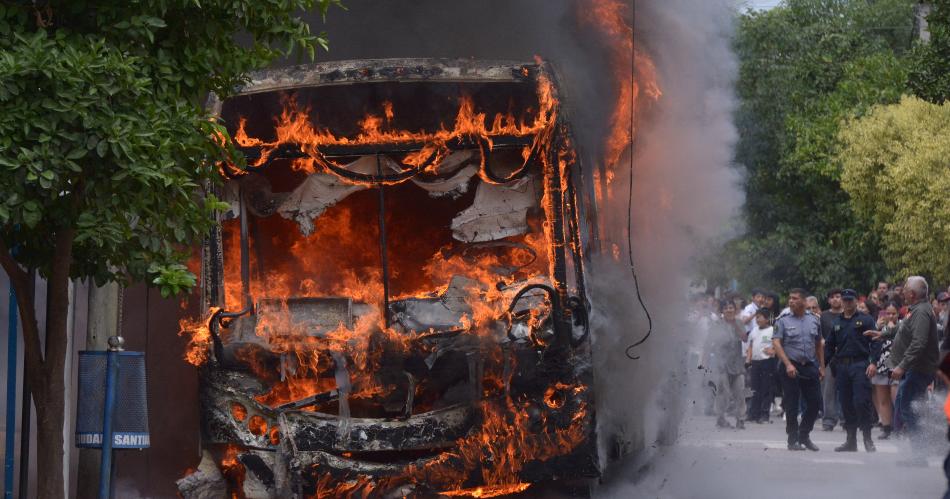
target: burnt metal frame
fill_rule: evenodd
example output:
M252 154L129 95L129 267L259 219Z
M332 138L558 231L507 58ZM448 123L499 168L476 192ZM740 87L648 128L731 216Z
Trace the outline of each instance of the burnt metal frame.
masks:
M332 145L321 147L320 151L323 156L329 158L342 157L365 156L381 153L390 154L400 154L417 152L423 149L427 144L422 142L404 142L396 144L375 145L371 144L341 145ZM492 149L499 149L522 148L531 144L534 136L497 135L492 137ZM271 158L290 159L311 157L294 144L285 144L278 147ZM472 149L480 147L480 141L470 137L462 137L447 141L445 145L450 150ZM262 148L258 146L238 147L248 160L252 161L260 158ZM267 162L259 166L249 166L248 171L255 171L266 166Z
M390 280L388 258L388 250L386 234L385 211L385 185L381 183L377 184L378 196L378 224L383 286L383 314L385 327L390 327L391 321L391 315L389 307L390 299L389 295L390 287ZM380 154L376 154L377 176L382 177L383 175L382 165L380 159Z
M275 160L306 158L314 159L333 174L353 181L377 184L391 182L401 182L422 174L438 158L438 151L433 151L423 164L416 166L405 166L399 173L384 174L380 168L375 175L352 172L339 165L333 164L330 158L363 156L386 154L391 155L418 152L427 144L412 142L413 143L365 145L344 145L326 146L315 152L306 152L300 144L281 144L267 154L267 158L260 164L247 166L247 171L254 172L265 169ZM464 137L448 141L442 146L449 151L479 148L483 158L483 172L490 181L497 183L505 183L523 177L531 163L536 162L539 153L535 136L515 136L503 135L492 137L492 145L482 138L472 137ZM531 151L523 166L506 177L498 177L491 169L491 152L496 149L520 149L531 145ZM263 154L263 148L259 146L238 148L248 160L258 160ZM223 172L229 179L244 172L233 172L223 169Z
M235 312L219 311L216 315L217 320L233 318L254 313L253 299L250 294L249 256L250 252L247 212L243 189L239 189L238 197L240 225L240 267L242 283L242 300L245 308ZM390 326L389 293L390 275L389 271L385 216L385 184L383 180L376 182L379 194L378 211L378 222L383 288L383 311L386 327ZM555 251L555 287L554 306L556 325L563 322L562 304L566 304L568 300L566 285L566 261L562 251ZM549 185L558 201L554 206L554 219L555 248L564 248L563 197L564 191L561 186L560 175L556 173L544 175L549 182L553 177L554 183ZM279 155L270 157L265 165L275 160L308 157L303 153L287 149ZM395 154L391 149L384 149L380 146L374 151L377 161L377 179L384 179L380 157L384 154ZM221 341L214 323L211 332L216 354L220 353ZM560 341L570 341L564 337L564 332L570 333L570 329L558 327ZM525 169L504 180L513 181L527 171ZM504 144L508 147L519 147L518 142L531 143L521 140ZM353 154L338 152L340 157L353 156ZM485 170L489 169L489 158L485 158ZM478 147L481 145L472 145L466 148ZM575 256L574 261L577 266L578 260ZM578 289L584 289L581 284Z
M539 76L544 73L555 82L553 71L545 64L527 64L515 62L425 59L383 59L328 63L293 67L252 74L250 82L235 95L247 95L306 87L394 81L403 82L423 81L466 82L507 82L536 83ZM554 308L556 336L561 345L577 344L571 337L571 316L579 313L586 318L589 308L583 268L584 262L580 241L580 220L573 172L562 182L557 161L558 148L570 137L569 128L560 113L555 128L554 142L547 152L547 164L554 172L545 172L545 181L552 196L552 236L554 272L552 279L560 306ZM241 262L243 310L235 312L219 311L210 325L216 355L222 343L217 333L218 320L253 313L254 307L250 292L248 232L243 191L239 191L239 210L241 221ZM419 142L381 145L331 146L321 149L320 153L327 158L363 155L401 154L420 150L424 145ZM384 313L389 324L388 295L388 262L385 237L385 187L380 185L380 243L384 283ZM565 229L570 231L570 248L578 297L568 297ZM534 137L501 136L492 138L494 148L522 148L530 144ZM223 278L220 267L209 272L210 288L209 305L220 305L222 288L217 281ZM480 148L485 153L484 143L470 138L461 138L447 143L446 147L451 150ZM219 228L211 233L212 267L221 266L221 233ZM309 157L300 147L285 146L273 153L282 158ZM213 114L220 115L223 100L212 94L207 105ZM245 148L241 151L251 160L260 158L260 148ZM378 184L384 178L379 164L376 177ZM486 168L490 168L486 154Z
M568 263L566 259L569 250L573 265L572 281L579 296L571 296L559 307L555 307L556 321L561 331L556 337L569 339L572 347L590 348L588 316L590 308L585 280L584 265L589 262L589 254L597 251L596 204L588 177L591 170L585 168L579 156L565 177L559 176L558 147L572 141L566 110L562 107L554 130L555 136L547 153L555 178L549 179L556 191L550 193L553 210L551 214L560 220L548 222L560 226L560 246L553 247L556 274L563 278L553 280L560 296L568 296ZM426 60L357 61L350 63L335 63L260 73L245 89L238 91L241 95L302 87L380 81L531 81L543 72L551 78L555 91L559 91L551 68L546 65L522 65L515 63L481 63L470 61ZM204 249L206 266L202 275L208 280L202 288L203 298L207 306L223 304L223 244L221 224L217 224L209 235L209 240ZM381 154L385 152L364 146L335 149L328 147L320 151L328 157ZM528 144L523 136L506 144L506 137L493 137L494 147L523 147ZM392 144L387 153L400 154L417 150L417 144ZM571 336L571 320L576 324L583 322L585 329L583 336L575 339ZM549 357L549 369L559 364L567 370L557 376L569 373L563 357ZM216 371L220 339L214 336L216 351L208 367ZM456 144L449 144L459 149L479 147L477 143L461 140ZM593 424L588 431L588 447L598 439ZM220 114L221 102L212 96L211 110ZM582 376L586 385L592 385L593 372L587 372ZM588 409L592 422L595 416L592 400L588 400ZM595 477L598 468L595 457L589 464ZM216 331L218 321L212 317L211 330ZM248 298L244 305L254 306ZM462 331L453 331L444 334L458 334ZM380 216L384 215L382 200ZM249 275L245 280L249 288ZM243 194L239 202L244 203Z

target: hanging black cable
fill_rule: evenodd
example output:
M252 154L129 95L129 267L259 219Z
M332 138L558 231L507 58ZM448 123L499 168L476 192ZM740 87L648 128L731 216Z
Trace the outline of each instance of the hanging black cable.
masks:
M633 252L632 223L633 197L634 152L635 124L635 101L632 101L630 112L630 154L629 169L627 227L627 246L630 269L634 282L638 302L647 319L648 325L648 331L643 337L627 347L624 354L632 360L636 360L640 357L631 353L635 348L645 343L652 333L653 323L651 315L643 300L639 285L638 277L635 266ZM631 66L632 76L636 83L636 58L634 29L636 16L635 9L636 0L632 0L633 18L631 25Z

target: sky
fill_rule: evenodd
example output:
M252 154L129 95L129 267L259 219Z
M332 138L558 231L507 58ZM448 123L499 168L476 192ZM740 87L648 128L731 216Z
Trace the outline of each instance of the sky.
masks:
M781 0L742 0L747 4L754 8L762 9L766 9L771 8L777 5Z

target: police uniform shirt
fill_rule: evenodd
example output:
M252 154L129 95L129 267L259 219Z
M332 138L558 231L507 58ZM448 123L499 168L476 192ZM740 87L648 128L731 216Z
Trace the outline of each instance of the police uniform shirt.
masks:
M821 332L823 339L827 340L833 330L834 322L841 314L840 312L836 313L829 309L822 312L820 316Z
M819 317L806 310L803 316L798 317L791 313L780 317L776 322L773 339L779 339L785 353L790 360L801 364L810 363L817 363L816 346L821 342L820 324Z
M846 318L843 313L836 316L832 322L832 329L826 341L825 352L826 359L862 359L871 362L880 354L880 346L870 338L865 336L864 332L875 329L875 324L873 318L866 314L856 312L850 318Z

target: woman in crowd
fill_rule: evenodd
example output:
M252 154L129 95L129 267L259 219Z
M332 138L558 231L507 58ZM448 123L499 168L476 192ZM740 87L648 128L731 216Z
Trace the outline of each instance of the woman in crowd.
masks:
M891 370L887 366L886 361L890 354L892 340L885 340L882 346L881 352L876 362L877 374L871 380L873 387L872 397L882 426L882 433L878 438L883 440L888 439L893 430L893 405L897 394L898 382L890 379ZM900 306L896 303L892 302L886 305L881 316L877 321L877 330L889 332L898 326L900 320L899 315Z
M778 295L773 292L766 292L763 306L769 313L769 323L773 324L778 315L780 310L779 303L779 299Z

